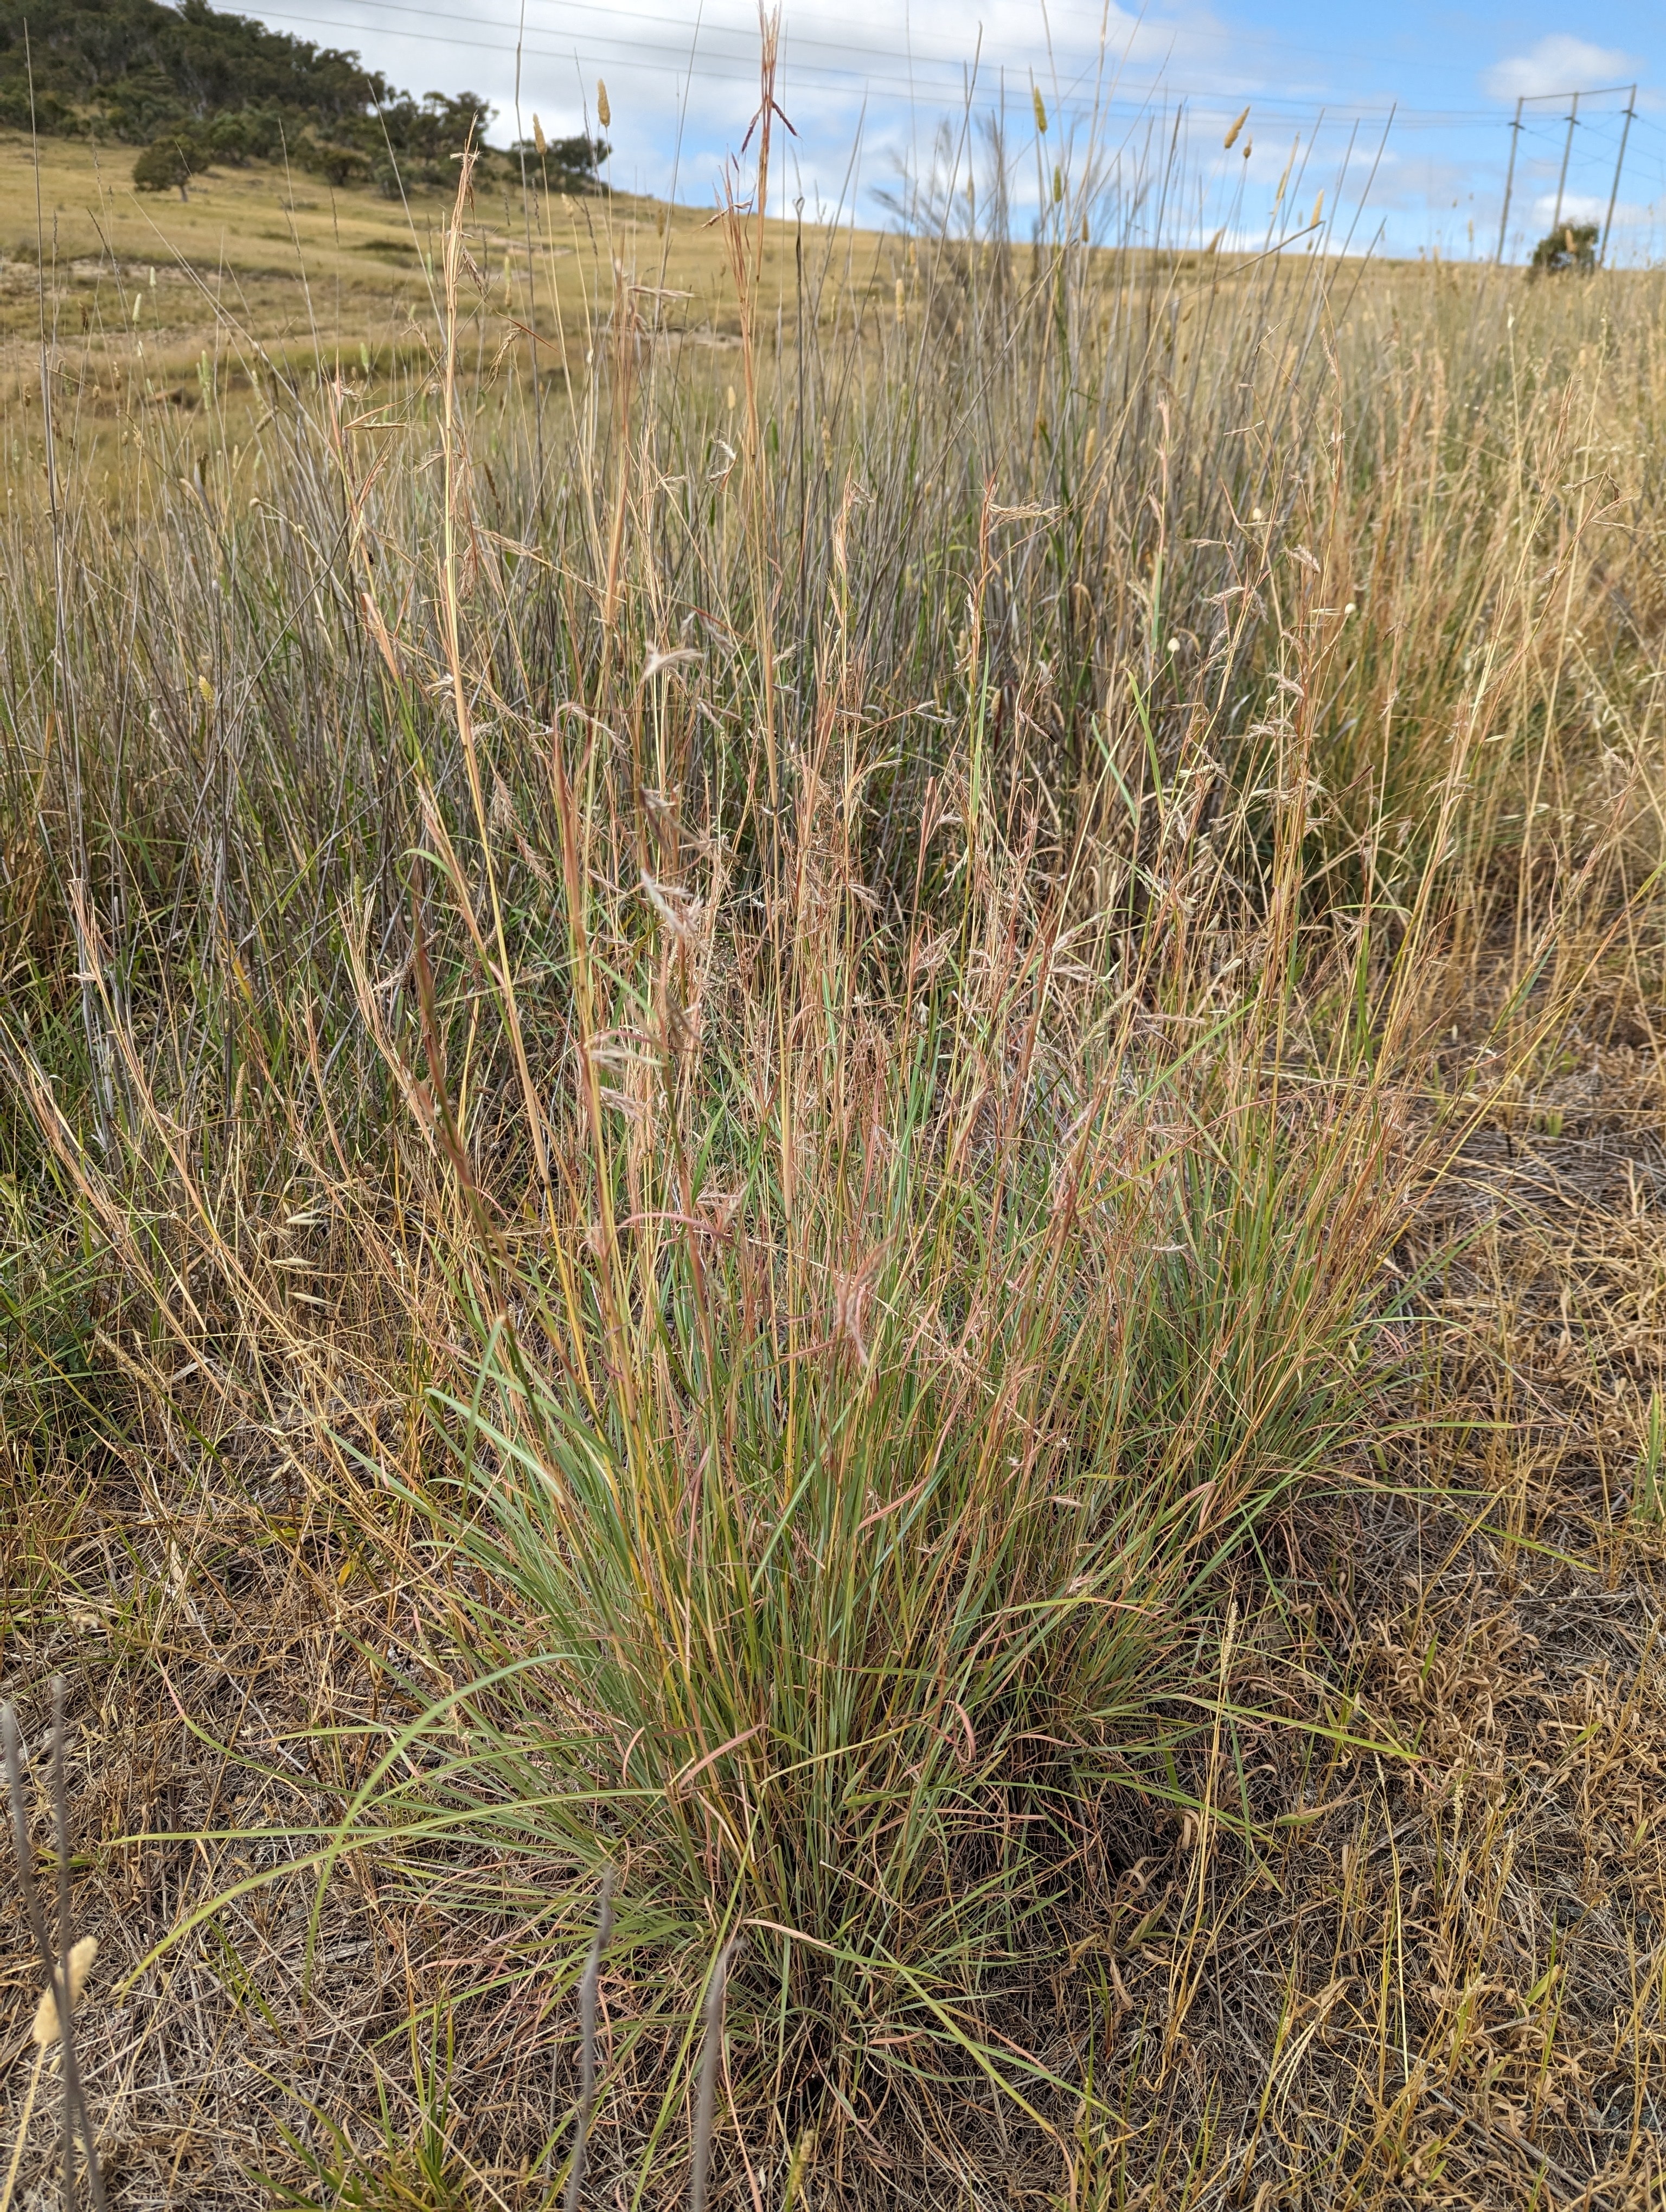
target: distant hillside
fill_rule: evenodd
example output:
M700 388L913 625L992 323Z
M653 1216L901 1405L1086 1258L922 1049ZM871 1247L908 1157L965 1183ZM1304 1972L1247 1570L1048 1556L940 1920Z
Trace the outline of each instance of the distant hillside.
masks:
M135 181L149 188L186 187L191 174L216 165L283 157L340 184L374 181L394 191L397 181L439 183L456 174L450 158L489 121L490 109L472 92L411 98L349 52L322 47L198 0L172 8L155 0L0 0L0 125L27 130L32 121L40 132L112 140L147 149L135 166ZM551 144L550 179L569 187L593 181L605 149L581 138Z

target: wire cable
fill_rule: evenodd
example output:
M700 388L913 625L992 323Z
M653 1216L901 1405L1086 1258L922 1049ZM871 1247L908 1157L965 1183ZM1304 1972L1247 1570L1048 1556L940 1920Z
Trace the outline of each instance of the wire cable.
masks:
M745 27L704 21L697 46L690 52L686 19L649 9L610 8L588 0L568 0L562 13L604 20L611 35L582 31L560 49L516 39L514 22L431 7L406 7L393 0L354 0L355 9L396 17L403 39L520 56L526 59L570 64L581 51L591 61L668 66L683 74L722 80L755 67L756 33ZM788 27L783 31L782 57L793 78L842 91L880 90L904 99L921 90L921 72L943 72L943 94L958 99L964 90L968 61L960 55L863 41L860 46ZM1447 129L1499 124L1505 119L1506 109L1417 109L1386 96L1341 100L1256 91L1243 83L1216 91L1160 79L1134 84L1119 77L1106 106L1121 112L1158 100L1216 106L1229 114L1247 99L1259 111L1298 116L1322 112L1332 124L1381 121L1391 113L1407 129ZM385 27L271 6L261 10L264 21L376 37L385 35ZM621 42L619 28L637 23L684 32L682 39ZM407 28L412 18L458 27L454 33ZM873 59L898 64L904 74L892 77L867 65ZM818 62L798 58L816 53L851 55L849 61ZM1097 68L1097 53L1080 64L1083 73ZM733 68L724 67L726 45L733 46ZM982 75L995 66L986 48ZM483 31L503 33L500 40L481 36Z

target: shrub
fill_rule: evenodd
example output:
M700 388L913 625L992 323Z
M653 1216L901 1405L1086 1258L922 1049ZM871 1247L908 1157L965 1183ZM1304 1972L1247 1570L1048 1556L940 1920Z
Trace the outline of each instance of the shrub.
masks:
M271 159L281 153L284 139L282 113L271 108L246 107L219 113L206 125L200 142L216 162L240 167L252 160Z
M1529 266L1535 275L1557 274L1568 271L1590 272L1596 268L1599 228L1595 222L1575 225L1564 225L1542 237L1535 248Z
M610 156L611 149L605 139L579 134L540 143L536 139L516 140L509 150L513 160L525 159L530 175L543 175L553 187L569 191L593 191L601 188L599 172Z
M336 142L321 141L307 134L297 145L296 156L301 166L338 189L368 181L373 170L370 157L357 147Z
M157 139L137 157L131 174L136 189L149 192L161 192L178 188L182 200L187 198L191 179L211 167L214 156L208 148L192 134L179 131Z

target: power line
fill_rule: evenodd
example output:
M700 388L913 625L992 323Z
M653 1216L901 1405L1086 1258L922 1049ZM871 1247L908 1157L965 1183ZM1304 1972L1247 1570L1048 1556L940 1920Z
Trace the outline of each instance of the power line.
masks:
M739 27L702 24L696 43L652 40L623 45L617 33L625 23L681 27L683 19L649 10L623 10L568 0L570 13L605 18L613 35L605 40L582 31L561 51L505 36L502 40L482 39L482 29L513 33L513 23L438 9L402 6L394 0L356 0L356 7L396 16L404 39L566 64L579 55L621 64L660 62L692 76L726 81L756 63L756 38ZM1113 74L1113 91L1104 105L1121 111L1158 100L1216 102L1225 112L1248 96L1257 109L1299 116L1322 112L1335 125L1386 120L1391 113L1405 129L1442 129L1494 123L1498 110L1420 110L1386 99L1340 102L1273 94L1246 93L1246 88L1181 91L1166 82L1128 85ZM955 81L939 86L944 95L962 96L970 70L964 57L863 44L860 58L843 63L793 63L805 50L840 55L852 52L848 43L790 31L782 39L788 76L852 92L867 88L919 95L919 72L945 72ZM384 27L329 18L288 9L263 9L264 19L334 31L381 35ZM870 57L907 65L913 74L906 80L877 73L863 65ZM404 27L412 17L459 27L454 34ZM722 67L725 54L708 55L712 42L739 44L732 68ZM1078 70L1078 79L1099 67L1097 57ZM982 75L999 65L987 59Z
M601 15L615 24L656 23L684 32L691 27L687 15L668 15L648 9L606 7L600 0L563 0L563 13ZM410 16L513 31L517 25L454 10L401 5L399 0L356 0L357 6L404 19ZM901 61L936 63L958 70L965 58L962 52L921 54L914 46L891 47L863 38L860 51ZM818 38L789 23L783 26L783 43L797 48L813 46L839 52L851 52L853 40ZM1251 34L1252 48L1296 53L1310 64L1316 59L1312 42L1288 40L1259 30ZM750 56L757 52L756 30L749 24L727 24L702 18L702 37L740 38ZM1348 56L1399 60L1404 58L1399 49L1349 39ZM1415 111L1447 120L1494 121L1500 111L1496 106L1482 110ZM1311 109L1319 99L1268 94L1256 94L1256 105ZM1347 102L1351 109L1376 112L1405 105L1392 95ZM1234 111L1250 91L1242 82L1215 96ZM1104 19L1091 5L1073 11L1095 29L1094 46ZM1424 57L1420 66L1438 75L1458 75L1456 64L1444 64ZM337 18L288 16L325 27L370 27L340 25ZM1529 102L1564 98L1566 94L1525 95ZM1587 98L1626 89L1621 87L1599 88ZM1054 23L1071 12L1067 5L1054 11ZM1116 68L1126 65L1127 49ZM262 9L263 16L279 12Z

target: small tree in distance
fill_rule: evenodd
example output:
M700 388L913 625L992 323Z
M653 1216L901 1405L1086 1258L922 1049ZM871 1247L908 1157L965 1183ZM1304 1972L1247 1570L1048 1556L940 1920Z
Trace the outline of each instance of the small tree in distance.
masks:
M183 201L188 198L188 186L192 177L211 166L211 155L187 132L175 132L158 140L138 155L133 167L133 183L138 191L161 192L177 188Z
M1593 222L1574 225L1564 225L1544 236L1535 248L1529 269L1534 276L1561 273L1571 270L1587 273L1596 270L1598 225Z
M537 137L517 141L510 149L511 157L524 156L529 164L538 164L552 186L570 192L603 191L599 172L612 150L605 140L581 133L569 137L544 140L541 144Z

